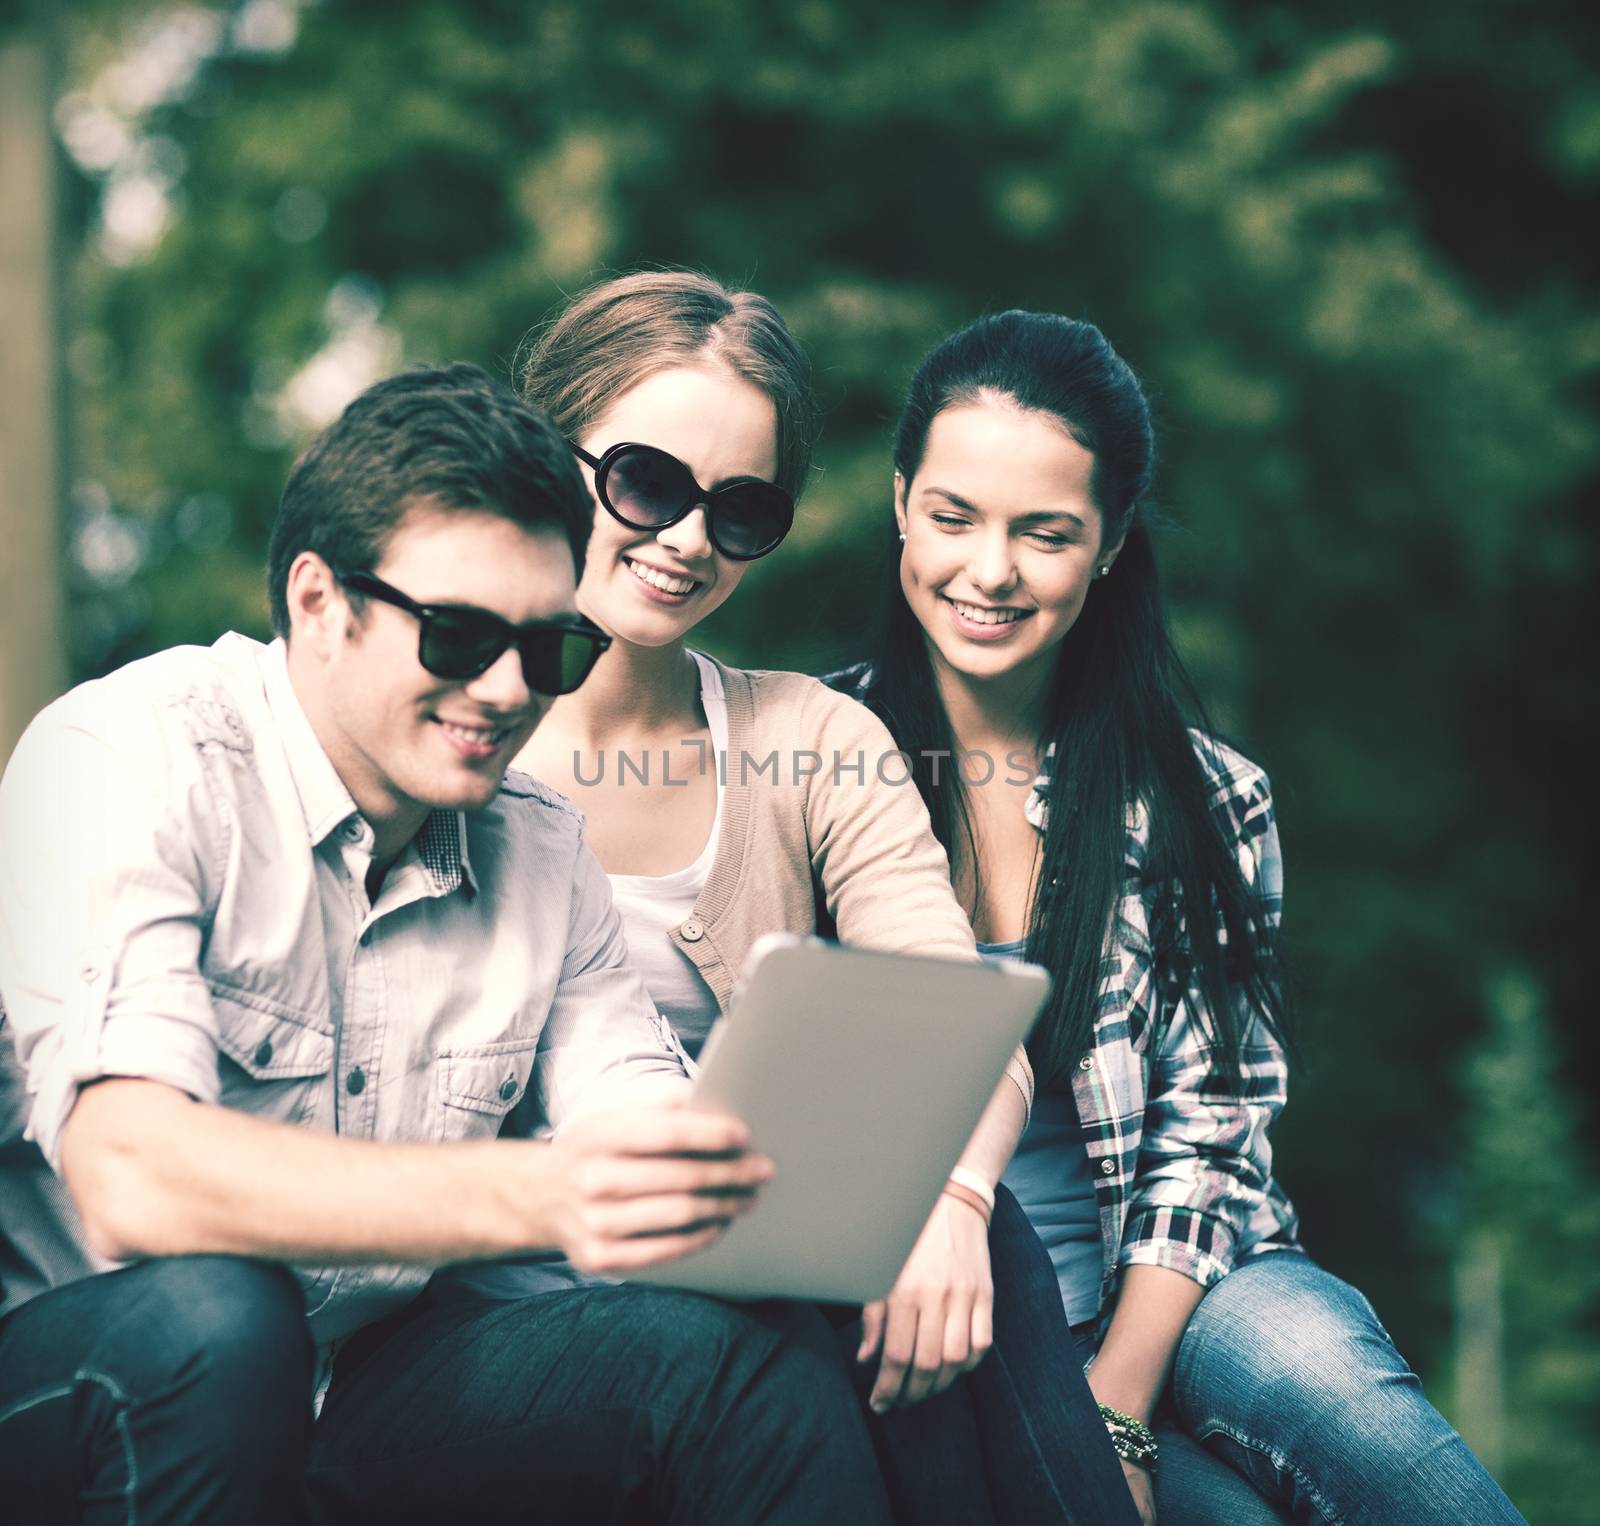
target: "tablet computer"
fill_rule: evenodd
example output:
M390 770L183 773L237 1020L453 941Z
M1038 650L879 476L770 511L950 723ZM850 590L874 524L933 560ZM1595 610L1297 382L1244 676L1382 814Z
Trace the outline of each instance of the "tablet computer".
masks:
M890 1289L1002 1075L1007 1059L1030 1028L1049 991L1049 976L1035 965L938 959L841 947L816 938L777 933L757 942L728 1013L708 1035L693 1093L693 1104L733 1114L749 1124L754 1147L772 1158L777 1172L753 1212L738 1219L708 1250L632 1274L634 1280L738 1298L786 1297L857 1303L883 1298Z

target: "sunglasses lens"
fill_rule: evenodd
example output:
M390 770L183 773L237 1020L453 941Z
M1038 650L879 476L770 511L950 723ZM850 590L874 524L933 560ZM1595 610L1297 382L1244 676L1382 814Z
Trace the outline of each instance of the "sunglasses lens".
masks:
M421 661L424 667L437 676L455 679L468 678L484 672L506 648L512 637L511 628L502 622L468 612L434 611L425 623L422 635Z
M549 696L565 695L575 691L589 675L607 643L594 632L581 629L552 627L523 633L521 644L525 680L531 690Z
M608 507L624 522L638 528L659 528L671 522L695 493L693 481L687 469L671 455L647 446L623 450L612 459L599 484L601 495Z
M729 486L713 496L712 538L724 554L739 559L753 559L774 550L790 530L793 518L793 503L781 488L767 482L751 482Z

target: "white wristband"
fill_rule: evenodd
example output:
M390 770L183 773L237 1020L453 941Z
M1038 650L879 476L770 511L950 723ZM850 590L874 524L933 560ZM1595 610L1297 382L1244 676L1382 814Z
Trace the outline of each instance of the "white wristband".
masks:
M958 1165L949 1172L949 1180L977 1194L984 1201L991 1214L994 1210L995 1198L993 1186L978 1173L969 1169Z

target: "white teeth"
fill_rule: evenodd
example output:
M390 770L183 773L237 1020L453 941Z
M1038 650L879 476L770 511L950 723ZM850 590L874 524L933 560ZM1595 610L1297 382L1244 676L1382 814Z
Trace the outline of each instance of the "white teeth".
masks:
M1013 609L990 609L963 603L952 599L951 604L963 617L974 623L990 625L996 625L1014 622L1022 617L1024 611Z
M653 587L671 594L687 594L697 586L697 580L691 578L670 575L630 560L627 564L636 577Z
M506 735L506 731L487 728L472 728L441 720L443 728L471 744L478 745L498 743Z

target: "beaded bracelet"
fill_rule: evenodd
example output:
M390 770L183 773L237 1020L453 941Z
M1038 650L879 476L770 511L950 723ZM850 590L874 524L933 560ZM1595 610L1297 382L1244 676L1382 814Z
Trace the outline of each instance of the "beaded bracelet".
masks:
M1157 1464L1158 1447L1153 1433L1146 1424L1108 1405L1100 1404L1098 1408L1110 1436L1113 1448L1120 1459L1153 1472Z

